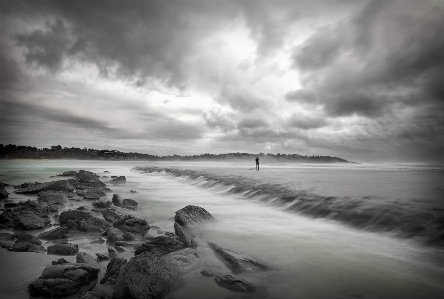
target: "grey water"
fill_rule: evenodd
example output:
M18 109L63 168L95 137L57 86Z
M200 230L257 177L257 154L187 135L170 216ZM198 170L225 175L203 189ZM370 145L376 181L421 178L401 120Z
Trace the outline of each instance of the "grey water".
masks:
M51 160L43 161L16 160L12 161L0 161L0 181L11 184L60 179L49 177L64 171L83 169L102 174L105 170L114 175L126 175L127 183L123 186L112 188L114 192L139 201L139 213L149 218L151 224L165 231L173 231L173 217L175 211L189 204L202 206L219 221L202 231L204 238L250 254L270 265L275 270L253 277L247 277L267 289L266 298L442 298L444 291L444 256L442 246L425 245L420 238L436 230L434 222L429 230L426 223L420 222L425 228L417 234L399 236L396 232L403 232L402 223L388 224L372 220L361 225L354 225L333 216L343 209L352 209L383 214L388 208L390 217L406 219L425 214L432 218L442 216L444 171L442 167L425 165L307 165L277 164L261 165L261 171L254 171L254 165L234 163L157 163L147 162ZM26 298L26 287L50 262L49 258L34 253L12 253L0 256L0 262L10 273L0 278L0 295L6 298ZM222 268L216 259L207 258L212 254L203 243L199 249L204 257L198 265L184 273L183 282L165 298L244 298L238 294L219 287L209 278L202 276L199 272L201 268ZM313 210L313 204L307 211L300 207L305 195L310 203L318 201L333 201L335 204L321 204L322 209L332 209L325 217L318 213L319 207ZM32 261L32 271L23 266L25 255L37 256ZM33 197L14 194L8 189L14 201ZM399 205L403 213L397 214L390 210ZM391 230L377 229L386 224ZM346 201L353 201L355 205L348 205ZM136 189L135 195L128 192ZM146 166L143 170L135 167Z

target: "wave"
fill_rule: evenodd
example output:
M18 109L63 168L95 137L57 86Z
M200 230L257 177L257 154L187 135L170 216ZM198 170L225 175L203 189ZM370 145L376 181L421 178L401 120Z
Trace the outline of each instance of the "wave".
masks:
M359 229L380 232L391 232L401 237L408 238L416 238L433 245L444 246L444 207L417 204L410 202L393 201L385 202L372 200L368 197L358 198L323 196L304 190L295 190L282 185L259 182L245 177L233 175L221 175L193 170L171 168L149 167L134 167L135 170L147 173L156 173L178 177L191 184L230 194L239 194L248 199L255 200L262 203L285 211L297 213L315 218L325 218L340 222Z

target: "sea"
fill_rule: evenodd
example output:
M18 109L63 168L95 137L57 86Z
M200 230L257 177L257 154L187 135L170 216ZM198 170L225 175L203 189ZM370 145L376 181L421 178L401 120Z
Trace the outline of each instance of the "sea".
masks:
M43 182L62 179L54 176L69 170L88 170L103 176L124 175L128 181L123 185L111 186L110 200L113 193L139 201L138 213L149 219L150 226L157 228L148 233L156 235L156 230L173 232L174 212L188 205L202 206L218 220L200 231L199 251L202 255L201 261L184 273L180 282L165 298L173 299L204 298L283 298L444 298L444 165L392 164L309 164L277 163L261 164L259 171L255 170L254 162L174 162L57 160L1 160L0 165L0 182L16 185L26 182ZM209 268L229 272L213 255L204 241L211 241L250 254L270 266L273 270L243 277L260 286L261 292L251 295L229 291L217 285L213 280L200 274L200 270ZM26 288L56 256L35 253L11 253L0 247L0 298L29 298ZM6 189L14 201L25 200L36 196L14 194L10 185Z

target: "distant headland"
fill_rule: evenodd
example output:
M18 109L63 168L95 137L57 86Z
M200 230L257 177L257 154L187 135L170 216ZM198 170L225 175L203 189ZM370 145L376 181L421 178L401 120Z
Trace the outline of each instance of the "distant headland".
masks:
M0 159L68 159L91 160L112 160L169 161L227 161L250 160L260 156L261 161L268 162L289 162L312 163L354 163L338 157L312 155L312 156L296 154L282 154L260 153L256 154L250 153L239 153L213 154L207 153L199 155L173 155L161 156L149 154L133 152L123 152L116 150L110 150L106 149L100 150L88 148L63 147L59 145L40 149L36 147L15 145L11 144L6 145L0 144Z

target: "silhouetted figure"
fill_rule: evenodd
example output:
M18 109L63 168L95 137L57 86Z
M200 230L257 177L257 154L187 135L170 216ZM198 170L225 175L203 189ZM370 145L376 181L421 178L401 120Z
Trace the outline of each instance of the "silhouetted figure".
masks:
M257 156L255 160L256 162L256 170L259 170L259 159Z

